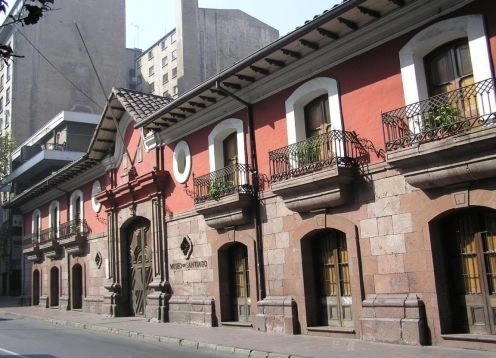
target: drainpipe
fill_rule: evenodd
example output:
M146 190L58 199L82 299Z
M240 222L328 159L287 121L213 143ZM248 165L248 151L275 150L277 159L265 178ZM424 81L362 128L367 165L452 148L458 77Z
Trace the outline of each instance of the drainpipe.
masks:
M266 296L263 251L263 245L262 224L260 210L260 205L259 196L260 192L259 187L259 176L254 125L253 112L253 105L244 100L222 87L218 81L216 83L216 88L243 105L247 108L248 116L248 128L250 144L251 172L252 177L253 193L252 199L255 212L254 219L256 238L257 268L257 278L259 285L257 295L259 300L263 300Z

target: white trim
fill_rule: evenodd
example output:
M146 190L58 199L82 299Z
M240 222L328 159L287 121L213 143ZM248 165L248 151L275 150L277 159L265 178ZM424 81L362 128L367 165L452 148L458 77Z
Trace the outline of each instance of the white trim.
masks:
M288 98L285 102L288 144L292 144L305 139L304 106L317 97L321 95L327 94L329 103L329 116L332 130L342 130L342 120L339 93L336 79L324 77L317 77L299 86Z
M70 212L69 210L70 216L70 221L74 220L74 203L79 196L80 200L80 217L75 219L81 220L81 222L84 218L84 201L83 192L79 189L74 191L71 195L70 200ZM82 229L82 225L80 225L81 231Z
M55 200L56 201L52 201L49 206L49 227L51 230L52 226L52 212L55 207L57 210L56 215L57 217L55 218L57 223L57 228L56 237L60 236L59 235L60 223L60 206L59 201Z
M236 118L229 118L217 124L210 133L208 137L209 151L209 156L210 172L213 172L224 167L223 158L223 149L222 142L226 137L234 132L237 132L237 141L238 163L241 164L246 164L245 142L243 121Z
M37 209L33 211L32 216L32 222L31 233L34 235L36 233L38 234L37 241L38 243L39 241L39 235L41 231L41 211L38 209ZM36 224L35 218L38 217L38 225L36 225L36 230L35 227L35 222Z
M99 212L101 208L101 204L96 198L96 194L102 191L102 187L100 182L99 180L95 180L92 185L91 198L91 202L93 210L97 213Z
M184 183L188 180L191 170L191 155L190 150L188 145L186 141L181 141L176 144L174 151L173 158L173 171L175 179L180 183ZM184 159L179 157L184 155L185 166L183 172L179 172L179 167L178 163Z
M448 19L435 23L419 32L408 41L399 52L401 71L406 106L428 98L428 91L423 60L424 56L443 44L456 39L466 37L468 40L474 77L474 81L478 82L492 77L492 73L488 45L488 39L485 32L484 23L482 15L467 15Z

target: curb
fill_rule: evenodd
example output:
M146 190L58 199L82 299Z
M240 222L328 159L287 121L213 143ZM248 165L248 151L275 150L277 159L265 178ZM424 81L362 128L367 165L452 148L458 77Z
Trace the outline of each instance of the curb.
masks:
M236 357L263 358L309 358L301 356L284 354L274 352L254 350L205 342L196 341L184 338L144 334L140 332L91 324L87 324L73 321L55 319L39 316L7 311L0 309L0 313L42 321L55 325L67 326L72 328L90 331L95 333L120 336L136 340L160 343L161 344L177 346L202 351L217 352L225 354L231 354Z

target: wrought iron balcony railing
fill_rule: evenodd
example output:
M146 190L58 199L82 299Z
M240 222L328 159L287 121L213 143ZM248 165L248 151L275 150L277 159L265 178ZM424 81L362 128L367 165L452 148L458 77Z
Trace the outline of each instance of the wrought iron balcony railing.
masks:
M87 236L88 232L88 226L85 219L82 220L78 219L76 220L72 220L67 222L60 225L59 230L59 239L63 239L67 238L71 236Z
M250 176L251 171L249 166L245 164L233 164L211 173L198 177L193 178L194 192L194 198L195 204L201 203L210 200L217 200L225 196L236 192L247 193L252 193L251 174Z
M408 147L414 144L429 142L455 135L479 126L496 124L494 79L491 78L456 90L434 96L422 101L405 106L382 114L382 121L386 147L386 152Z
M25 235L22 239L22 246L24 249L27 248L31 247L39 243L39 235L36 233L34 233L30 235Z
M55 232L52 228L48 228L48 229L41 230L39 234L39 241L41 244L44 243L51 241L51 240L56 238L55 236Z
M326 167L336 166L345 167L352 167L368 157L368 153L361 143L355 132L332 130L328 132L269 152L270 172L270 176L271 182L276 182L288 179L292 177L298 176L314 172Z

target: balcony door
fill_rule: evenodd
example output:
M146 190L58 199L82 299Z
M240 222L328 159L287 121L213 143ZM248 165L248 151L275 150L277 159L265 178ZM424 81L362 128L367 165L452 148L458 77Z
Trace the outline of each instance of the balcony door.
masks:
M425 57L425 65L427 73L427 81L429 88L429 95L431 96L455 90L474 83L473 73L468 42L466 38L451 42L440 47L433 51Z
M468 42L466 38L451 42L440 47L433 51L425 57L425 66L426 70L429 95L431 97L459 89L474 84L474 78ZM461 119L474 117L478 114L476 98L476 93L471 93L467 92L460 92L458 98L451 98L447 100L448 110L454 108L455 113ZM445 103L435 103L440 107ZM443 112L438 110L440 115Z
M325 133L328 125L329 123L330 125L329 112L328 95L326 94L316 98L310 102L304 107L305 125L306 138L309 138L320 135Z
M453 333L490 334L496 334L496 212L484 209L470 209L451 215L441 223L445 248L449 286L450 290L449 295L451 302L451 317L453 321Z

